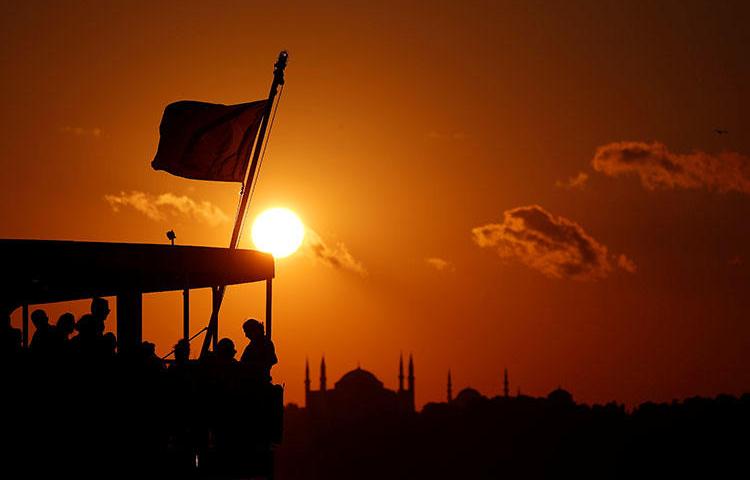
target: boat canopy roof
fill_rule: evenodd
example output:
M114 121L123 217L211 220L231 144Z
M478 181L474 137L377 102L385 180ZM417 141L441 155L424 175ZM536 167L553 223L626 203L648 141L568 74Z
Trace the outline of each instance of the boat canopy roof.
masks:
M95 296L113 296L125 293L151 293L249 283L272 279L275 271L273 255L253 250L194 246L42 240L0 239L0 307L7 313L25 304L40 304L91 298Z

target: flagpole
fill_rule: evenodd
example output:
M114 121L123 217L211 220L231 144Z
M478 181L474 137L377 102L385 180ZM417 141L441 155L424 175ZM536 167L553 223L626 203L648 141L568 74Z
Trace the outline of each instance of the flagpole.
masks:
M242 190L242 195L230 242L229 249L237 249L240 235L257 170L262 149L274 101L280 86L284 85L284 73L288 59L288 52L284 50L279 53L277 61L274 65L274 76L262 120L251 161ZM217 339L218 315L225 291L226 286L221 285L214 292L215 297L210 320L201 350L201 358L205 355L211 343L215 343Z
M273 105L279 87L284 85L284 72L287 64L288 54L285 50L280 52L278 59L274 66L274 78L272 83L259 132L252 159L243 188L242 196L229 247L231 249L236 248L238 243L242 225L246 211L247 206L258 166L261 151Z

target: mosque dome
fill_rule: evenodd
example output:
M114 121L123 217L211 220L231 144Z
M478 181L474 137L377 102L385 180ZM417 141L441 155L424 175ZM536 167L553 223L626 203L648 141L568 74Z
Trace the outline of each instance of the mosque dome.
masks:
M547 399L552 402L560 405L573 404L574 402L572 394L560 387L559 387L548 394Z
M344 389L355 389L357 390L382 389L384 384L372 373L359 367L345 374L335 383L335 387L337 390Z
M469 387L461 390L453 401L457 405L464 407L482 400L486 398L477 390Z

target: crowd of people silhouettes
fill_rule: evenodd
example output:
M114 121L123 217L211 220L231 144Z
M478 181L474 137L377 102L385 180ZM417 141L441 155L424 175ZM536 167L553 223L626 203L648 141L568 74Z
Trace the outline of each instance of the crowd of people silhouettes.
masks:
M174 347L174 360L168 362L157 356L154 343L142 342L140 351L127 357L118 353L116 335L105 330L110 310L107 300L99 297L92 299L90 311L76 320L72 313L63 313L53 326L44 310L36 309L31 314L34 332L28 347L23 349L21 332L12 326L10 316L4 314L0 326L0 343L3 385L17 410L32 412L29 416L8 417L10 426L3 436L4 450L25 469L38 472L69 467L71 471L108 472L109 476L125 476L146 471L163 475L196 476L200 470L210 470L212 475L231 472L270 469L270 444L280 439L283 404L281 387L272 385L270 371L278 361L272 341L265 336L263 324L253 318L244 322L243 329L250 342L238 361L233 341L227 338L219 340L214 351L198 360L190 360L190 342L186 339L179 340ZM45 462L33 461L43 457Z

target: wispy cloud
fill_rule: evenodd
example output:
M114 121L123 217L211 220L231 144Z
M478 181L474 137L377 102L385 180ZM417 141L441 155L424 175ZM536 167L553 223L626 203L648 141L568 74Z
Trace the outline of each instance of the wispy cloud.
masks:
M429 266L440 272L450 272L455 270L454 265L450 262L444 259L437 257L430 257L425 259L425 263Z
M637 267L635 263L628 257L624 254L620 254L617 258L617 266L623 270L629 273L637 273Z
M613 263L618 267L631 273L635 271L635 264L624 255L616 256L610 255L607 248L592 237L577 223L561 216L555 217L537 204L504 211L502 223L495 223L476 227L472 231L474 241L478 246L496 248L500 256L504 258L517 260L551 278L562 278L580 280L595 280L606 278L613 270Z
M613 177L630 174L638 175L644 187L651 190L657 189L686 188L694 189L703 188L713 191L725 192L734 191L750 194L750 158L734 152L725 152L717 154L711 154L699 151L683 154L673 153L663 144L656 142L651 143L639 142L617 142L598 147L591 164L595 170Z
M99 137L103 134L100 128L90 128L67 126L59 128L61 132L78 136L88 136Z
M570 190L573 189L583 189L585 186L589 178L589 175L583 172L579 172L576 176L571 177L564 181L560 180L556 181L556 187Z
M122 192L118 195L105 195L105 199L114 211L118 212L125 207L132 208L155 221L162 221L175 216L183 216L215 226L230 221L229 217L218 207L207 201L196 201L184 195L180 196L170 193L165 193L154 195L138 191L132 191L128 193Z
M308 227L305 237L305 242L308 250L314 259L332 268L344 270L352 272L361 276L367 276L367 271L361 261L357 260L350 252L346 245L342 242L337 242L333 245L326 243L318 233Z

